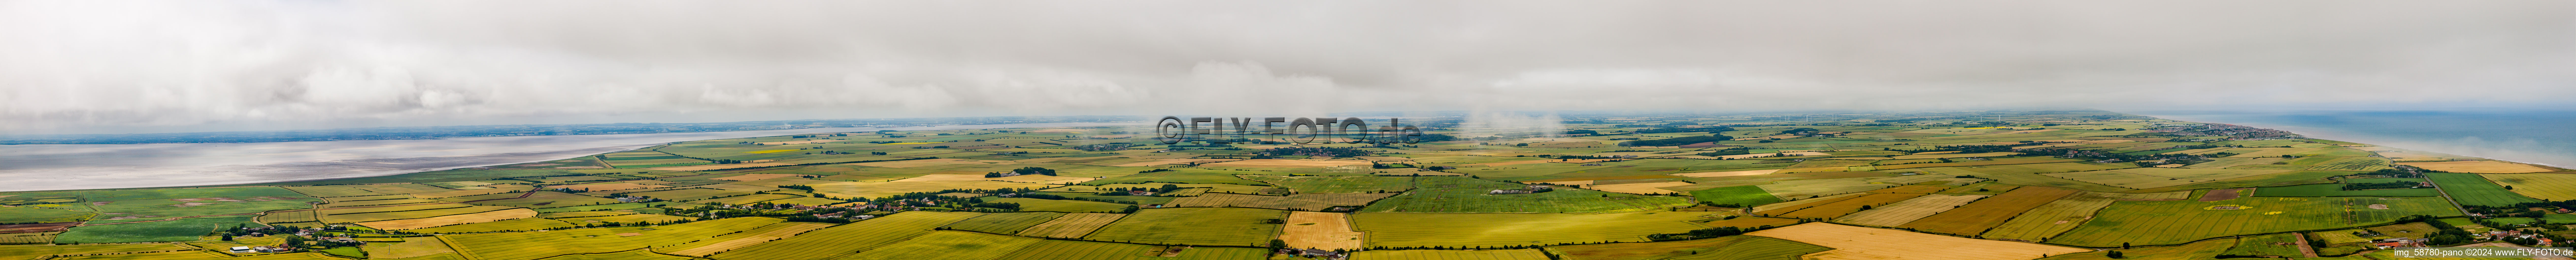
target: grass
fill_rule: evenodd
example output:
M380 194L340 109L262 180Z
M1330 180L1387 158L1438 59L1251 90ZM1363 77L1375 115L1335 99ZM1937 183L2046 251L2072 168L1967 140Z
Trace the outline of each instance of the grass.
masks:
M1616 260L1639 259L1747 260L1797 260L1797 256L1830 250L1824 247L1773 238L1753 236L1728 236L1710 239L1679 241L1551 246L1544 249L1566 260Z
M1457 247L1526 245L1545 245L1565 243L1595 243L1608 241L1631 242L1645 242L1648 234L1679 233L1707 227L1685 221L1704 219L1705 212L1629 212L1625 213L1356 213L1349 215L1356 231L1367 232L1366 245L1373 247L1425 247L1434 246Z
M240 225L258 226L248 222L252 221L253 216L227 216L223 217L209 217L189 218L171 221L163 221L74 227L56 237L56 243L117 243L140 242L186 241L196 240L201 236L209 234L218 228Z
M2098 247L2116 246L2124 242L2139 245L2158 245L2177 244L2194 240L2232 235L2353 227L2389 222L2406 215L2454 216L2461 214L2446 202L2436 198L2409 198L2347 197L2315 198L2287 197L2250 197L2212 202L2188 201L2118 201L2102 211L2121 213L2100 215L2077 228L2047 241L2054 243ZM2366 208L2367 204L2387 204L2390 209L2382 210ZM2237 206L2242 208L2233 210L2209 209L2216 206Z
M2547 223L2552 224L2576 224L2576 214L2546 214L2541 219Z
M155 220L171 217L256 213L273 210L311 208L305 203L322 201L286 189L274 187L240 187L236 188L106 190L82 192L87 202L91 202L96 211L102 214L100 218L92 220L86 224L95 224ZM139 217L120 219L118 217Z
M955 231L936 231L916 238L870 250L839 259L858 260L938 259L990 259L1006 256L1024 247L1044 241L1044 239L1036 238Z
M84 221L96 213L60 209L54 209L30 207L0 207L0 223L47 223Z
M1392 193L1317 194L1299 194L1284 196L1271 196L1213 193L1198 196L1175 199L1169 205L1173 207L1243 207L1314 211L1322 211L1337 206L1346 206L1357 207L1370 204L1370 202L1398 194Z
M1735 207L1749 207L1767 204L1782 202L1779 198L1755 185L1721 187L1694 191L1690 193L1697 200L1704 203L1714 205L1723 205Z
M1298 193L1371 193L1404 191L1413 188L1413 182L1407 177L1340 176L1298 176L1294 177L1284 176L1252 175L1245 175L1240 177L1263 182L1286 188Z
M1066 215L1019 231L1016 235L1036 237L1059 238L1080 238L1088 235L1100 228L1123 218L1127 214L1093 213L1076 213Z
M1221 171L1197 169L1177 169L1173 171L1142 173L1115 177L1111 177L1080 183L1080 185L1100 185L1130 183L1184 183L1207 184L1229 184L1259 186L1267 186L1271 184L1236 177L1237 171Z
M2463 205L2476 206L2502 207L2521 203L2542 202L2539 200L2523 196L2494 183L2490 182L2479 174L2471 173L2426 173L2427 177L2438 186L2454 200Z
M2253 196L2272 197L2321 197L2354 196L2405 197L2428 197L2441 195L2438 190L2430 188L2400 189L2354 190L2342 190L2343 184L2311 184L2305 185L2278 187L2268 187L2256 188Z
M446 235L441 236L462 254L472 259L497 260L530 260L566 254L607 253L654 247L670 246L751 229L784 221L780 218L732 218L663 226L572 229L544 232L525 232Z
M1464 177L1425 176L1416 179L1416 189L1381 200L1364 208L1363 212L1615 212L1659 210L1689 206L1694 203L1690 198L1667 196L1649 196L1576 189L1559 189L1549 192L1529 194L1487 194L1490 189L1523 189L1523 184L1482 180Z
M2298 248L2297 239L2294 234L2274 234L2268 235L2241 237L2234 239L2236 243L2233 247L2227 250L2226 254L2236 255L2279 256L2295 257L2303 255Z
M1102 228L1083 238L1087 240L1118 242L1158 244L1257 246L1265 244L1275 236L1288 211L1244 208L1166 208L1140 210Z
M951 229L1003 234L1015 234L1022 230L1047 222L1066 215L1065 213L1047 212L1018 212L1016 213L996 213L988 214L950 224L944 227Z
M1058 200L1023 198L1004 198L985 201L989 203L1015 203L1020 204L1020 211L1040 211L1070 213L1109 213L1122 212L1136 205L1103 202L1068 200Z
M809 232L789 238L750 246L709 256L711 258L727 260L810 260L835 259L852 253L876 248L930 233L934 228L981 215L980 213L910 211Z

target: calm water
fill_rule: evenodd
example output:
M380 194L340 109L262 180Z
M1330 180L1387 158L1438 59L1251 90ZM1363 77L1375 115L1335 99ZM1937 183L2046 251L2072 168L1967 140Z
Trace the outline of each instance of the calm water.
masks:
M2383 111L2275 112L2249 113L2237 111L2138 111L2128 113L2187 121L2233 124L2293 131L2314 138L2373 144L2400 148L2563 167L2576 166L2576 111L2533 111L2511 112L2457 111Z
M642 147L670 142L814 133L889 130L935 130L1122 125L1145 123L1046 123L1036 124L963 125L885 128L827 128L725 132L595 135L482 137L426 140L371 140L308 142L152 144L0 145L0 181L0 191L54 190L217 185L363 177L553 160Z

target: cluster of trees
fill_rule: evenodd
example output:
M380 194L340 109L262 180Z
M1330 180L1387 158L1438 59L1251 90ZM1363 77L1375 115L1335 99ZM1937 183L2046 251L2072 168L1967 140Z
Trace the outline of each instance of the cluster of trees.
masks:
M2472 238L2472 234L2459 227L2453 226L2443 222L2434 220L2435 217L2428 215L2413 215L2400 218L2396 223L2402 224L2416 222L2423 222L2437 229L2436 233L2425 235L2426 244L2434 246L2460 244L2469 242L2473 242Z
M2341 187L2342 190L2359 190L2382 189L2412 188L2416 186L2417 182L2392 182L2388 183L2354 183L2346 184Z
M1731 140L1733 137L1720 135L1710 135L1706 136L1694 136L1649 140L1642 140L1623 142L1617 144L1623 146L1673 146L1690 144L1708 142L1713 142Z
M1366 156L1371 154L1371 152L1359 149L1342 147L1287 147L1281 148L1267 149L1266 152L1273 156L1290 156L1295 155L1329 157L1347 157Z
M1632 133L1678 133L1701 132L1705 132L1713 134L1717 134L1726 131L1734 131L1735 129L1728 127L1710 127L1692 128L1670 127L1661 128L1641 129L1632 131Z
M1738 235L1770 227L1766 226L1751 228L1727 227L1718 227L1694 230L1688 231L1684 233L1653 234L1647 236L1652 241L1665 241L1690 240L1720 237Z
M1128 196L1130 191L1145 191L1157 194L1165 193L1185 189L1174 184L1165 184L1160 187L1154 188L1135 187L1106 189L1107 191L1096 193L1096 195L1105 196Z

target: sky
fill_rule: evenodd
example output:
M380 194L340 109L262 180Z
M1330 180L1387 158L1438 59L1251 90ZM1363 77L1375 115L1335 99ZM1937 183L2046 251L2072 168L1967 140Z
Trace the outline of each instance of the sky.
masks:
M1509 111L1639 109L1706 111L1855 109L1898 110L2046 107L2125 109L2216 109L2561 108L2576 95L2576 1L1983 1L659 1L0 1L0 134L175 132L478 124L743 121L838 118L1030 115L1298 116L1347 111Z

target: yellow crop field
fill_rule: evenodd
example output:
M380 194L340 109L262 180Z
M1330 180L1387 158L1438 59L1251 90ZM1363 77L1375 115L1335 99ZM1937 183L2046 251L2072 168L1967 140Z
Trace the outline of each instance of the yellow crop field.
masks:
M530 260L566 254L617 252L644 248L673 246L755 228L785 221L777 218L748 217L744 218L731 218L663 226L571 229L543 232L525 232L442 235L443 238L467 258L485 260Z
M2560 201L2576 199L2576 174L2531 173L2533 174L2478 174L2500 185L2512 187L2510 191L2533 198L2554 201Z
M2464 173L2525 173L2548 172L2553 170L2529 165L2500 161L2482 160L2480 161L2455 161L2433 162L2403 162L2395 164L2418 167L2429 170Z
M1427 260L1545 260L1552 259L1537 249L1514 249L1512 250L1382 250L1360 251L1353 254L1351 259Z
M1932 194L1874 208L1835 219L1834 222L1876 226L1895 226L1953 209L1959 206L1987 197L1986 195L1956 195Z
M1275 237L1288 211L1267 209L1243 208L1217 208L1194 207L1190 208L1169 208L1140 210L1102 228L1083 238L1087 240L1155 244L1223 245L1244 246L1256 246L1264 244Z
M931 192L952 189L995 189L1018 188L1043 189L1054 186L1045 184L993 181L922 181L918 182L836 182L811 185L818 194L840 198L874 198L890 196L913 192Z
M391 230L415 229L464 224L490 222L503 220L536 217L537 212L527 209L509 209L479 213L443 216L424 218L406 219L355 223L364 226L378 229Z
M1345 213L1312 212L1298 211L1291 213L1282 229L1279 239L1285 241L1287 246L1295 248L1310 248L1330 250L1337 249L1362 249L1362 237L1365 233L1353 231Z
M1127 214L1101 213L1076 213L1067 214L1052 220L1020 230L1017 235L1025 236L1055 238L1077 238L1085 236L1104 226L1123 218Z
M2091 219L2099 210L2110 205L2120 198L2107 196L2098 192L2081 192L2042 205L2027 211L1981 234L1987 238L2016 239L2027 241L2040 241L2083 225L2084 221Z
M1349 216L1356 230L1367 233L1366 245L1379 247L1480 246L1537 245L1564 243L1593 243L1605 241L1636 242L1649 241L1644 237L1649 234L1678 233L1707 227L1686 221L1705 219L1709 212L1673 212L1652 211L1619 213L1354 213Z
M795 236L806 232L833 226L833 224L823 223L789 222L772 224L740 233L727 234L708 239L666 248L655 249L659 252L664 252L672 254L703 257L717 253L741 248L756 244Z
M935 228L981 215L981 213L910 211L813 231L780 240L756 244L731 251L714 254L710 258L729 260L810 260L835 259L857 252L873 249L930 233Z
M840 259L855 260L903 260L926 259L991 259L1009 255L1022 248L1036 244L1046 239L957 231L935 231L916 238L857 253Z
M362 248L370 258L406 258L448 253L453 253L452 249L442 240L435 236L421 237L407 239L403 242L377 242L369 243Z
M1870 260L1891 259L2034 259L2044 256L2093 251L2088 249L2003 241L1966 238L1909 232L1901 230L1872 228L1823 223L1810 223L1753 232L1746 235L1777 238L1832 248L1832 250L1806 255L1804 259L1866 259Z
M2078 192L2074 190L2052 187L2023 187L1961 206L1955 209L1919 219L1899 226L1926 232L1957 234L1978 234L2022 213Z

